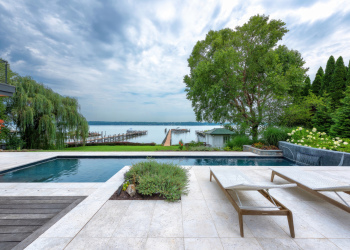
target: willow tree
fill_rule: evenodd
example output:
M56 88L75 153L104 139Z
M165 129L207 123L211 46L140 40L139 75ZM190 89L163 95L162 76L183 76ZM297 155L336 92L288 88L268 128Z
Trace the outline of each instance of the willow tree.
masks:
M306 69L303 68L304 62L299 52L289 49L285 46L277 46L277 42L281 40L287 30L284 23L280 20L271 20L266 16L257 15L250 18L249 22L233 30L228 28L217 31L209 31L204 40L197 42L188 60L188 64L190 68L190 74L184 77L188 99L192 101L192 105L198 121L229 122L239 124L245 124L249 126L254 140L258 135L258 129L261 124L270 122L270 115L278 115L281 101L288 99L299 98L303 90Z
M22 77L17 75L11 79L11 84L16 86L16 91L13 97L8 102L8 110L11 110L10 116L25 143L27 148L40 148L45 149L60 148L64 148L64 143L69 133L74 133L76 139L85 141L88 133L88 125L86 120L79 111L78 101L74 98L61 96L42 84L38 83L30 77Z

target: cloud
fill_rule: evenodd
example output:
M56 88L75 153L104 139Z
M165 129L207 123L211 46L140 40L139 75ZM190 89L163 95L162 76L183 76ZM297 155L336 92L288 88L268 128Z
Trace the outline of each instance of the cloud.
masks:
M203 39L209 30L217 30L227 27L233 28L248 21L251 16L257 14L267 14L272 18L285 20L289 32L281 43L302 53L312 79L320 65L325 67L328 57L332 54L336 57L342 55L346 63L350 58L350 53L348 49L349 33L350 9L345 1L275 1L269 0L233 1L229 0L213 1L173 1L163 0L141 1L132 0L128 1L107 1L86 0L83 5L78 0L56 2L43 0L31 1L20 0L11 2L0 0L0 57L5 58L11 63L11 68L22 75L29 75L61 94L78 98L82 112L88 120L125 121L194 121L195 117L190 103L186 98L183 76L189 73L187 60L196 42Z

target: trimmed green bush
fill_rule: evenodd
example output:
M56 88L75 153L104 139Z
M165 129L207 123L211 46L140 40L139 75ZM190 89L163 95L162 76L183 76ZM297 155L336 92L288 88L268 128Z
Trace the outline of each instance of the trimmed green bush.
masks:
M243 149L243 145L249 145L253 142L252 141L248 136L244 135L233 136L226 144L226 147L230 147L230 148L235 150L236 151L242 151Z
M154 160L147 160L149 161L140 162L133 165L130 169L125 175L125 179L135 184L137 190L140 194L145 195L158 195L165 198L169 201L175 201L180 199L182 194L188 194L189 174L187 169L175 164L171 163L159 163Z
M275 127L272 126L268 127L263 131L262 138L264 142L270 145L278 146L278 141L285 141L289 138L288 134L292 129L285 127Z

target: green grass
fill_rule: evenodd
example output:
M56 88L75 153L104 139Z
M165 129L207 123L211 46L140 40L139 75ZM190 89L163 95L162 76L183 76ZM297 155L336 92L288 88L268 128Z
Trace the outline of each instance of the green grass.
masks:
M159 145L153 146L126 146L122 145L110 146L102 145L104 146L92 146L72 147L63 149L62 151L82 151L86 152L105 151L174 151L179 149L178 146L167 146L167 147Z

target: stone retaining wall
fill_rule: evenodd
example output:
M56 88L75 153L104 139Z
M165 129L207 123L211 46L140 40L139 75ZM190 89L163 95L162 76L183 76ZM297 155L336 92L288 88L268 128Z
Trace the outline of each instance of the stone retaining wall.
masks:
M309 158L310 162L306 163L306 165L334 166L350 166L350 153L339 152L335 151L320 149L303 146L298 145L290 143L283 141L279 141L279 147L283 152L284 157L294 161L298 161L298 159L302 159ZM313 161L316 164L312 164ZM304 164L304 160L302 160Z
M262 156L283 156L283 154L282 150L264 150L253 147L249 145L243 145L243 151L247 152L251 152Z

